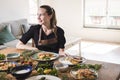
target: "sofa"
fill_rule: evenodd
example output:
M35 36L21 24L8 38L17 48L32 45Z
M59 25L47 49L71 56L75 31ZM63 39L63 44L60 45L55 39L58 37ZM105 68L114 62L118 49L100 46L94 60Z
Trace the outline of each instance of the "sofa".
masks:
M23 34L28 30L30 26L27 21L27 19L21 19L17 20L5 22L0 23L0 49L2 49L8 47L16 47L16 45Z

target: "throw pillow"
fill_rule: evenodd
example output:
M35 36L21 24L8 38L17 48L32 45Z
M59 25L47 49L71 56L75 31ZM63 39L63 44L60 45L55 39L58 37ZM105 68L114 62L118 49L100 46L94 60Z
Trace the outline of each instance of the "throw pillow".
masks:
M6 26L8 26L9 31L12 32L11 29L11 25L8 23L1 23L0 26L0 31Z
M10 33L9 28L10 27L6 26L0 31L0 44L2 44L10 41L15 40L15 38L11 32Z

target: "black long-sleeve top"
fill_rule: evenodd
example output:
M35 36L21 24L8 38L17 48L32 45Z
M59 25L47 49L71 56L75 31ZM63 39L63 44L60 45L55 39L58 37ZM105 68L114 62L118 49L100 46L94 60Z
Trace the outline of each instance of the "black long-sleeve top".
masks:
M42 31L41 25L33 25L35 26L31 26L29 30L24 34L23 35L21 39L19 40L21 41L25 44L32 38L34 40L35 44L36 47L40 50L52 52L58 53L59 52L59 48L63 48L64 49L66 41L64 34L64 33L63 29L57 26L57 31L56 32L57 38L57 42L52 44L42 45L40 45L38 44L40 28L42 32L41 35L41 39L43 40L52 39L50 38L55 38L55 36L54 32L53 32L48 35L47 36L43 30Z

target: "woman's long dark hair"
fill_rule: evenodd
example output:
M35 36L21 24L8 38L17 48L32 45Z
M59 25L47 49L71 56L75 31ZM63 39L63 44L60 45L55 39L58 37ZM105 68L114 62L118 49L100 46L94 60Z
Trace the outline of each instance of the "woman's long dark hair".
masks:
M46 11L48 15L52 15L52 17L50 21L50 27L53 31L54 32L56 37L57 37L56 32L57 34L57 26L56 28L57 24L57 21L55 11L53 8L48 5L43 5L39 7L42 8L46 9Z
M39 7L42 8L46 9L46 11L48 15L52 15L52 17L50 21L50 25L51 29L54 28L55 25L56 27L57 23L55 11L54 9L47 5L43 5Z

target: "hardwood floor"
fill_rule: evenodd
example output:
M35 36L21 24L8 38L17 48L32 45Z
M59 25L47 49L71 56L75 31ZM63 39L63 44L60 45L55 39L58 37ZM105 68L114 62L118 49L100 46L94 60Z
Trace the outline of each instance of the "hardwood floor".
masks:
M107 43L99 42L85 41L81 41L81 53L82 57L85 57L87 59L101 61L113 63L118 64L120 64L120 44ZM71 55L78 55L79 53L79 45L77 44L73 46L65 51L65 52L70 54Z

